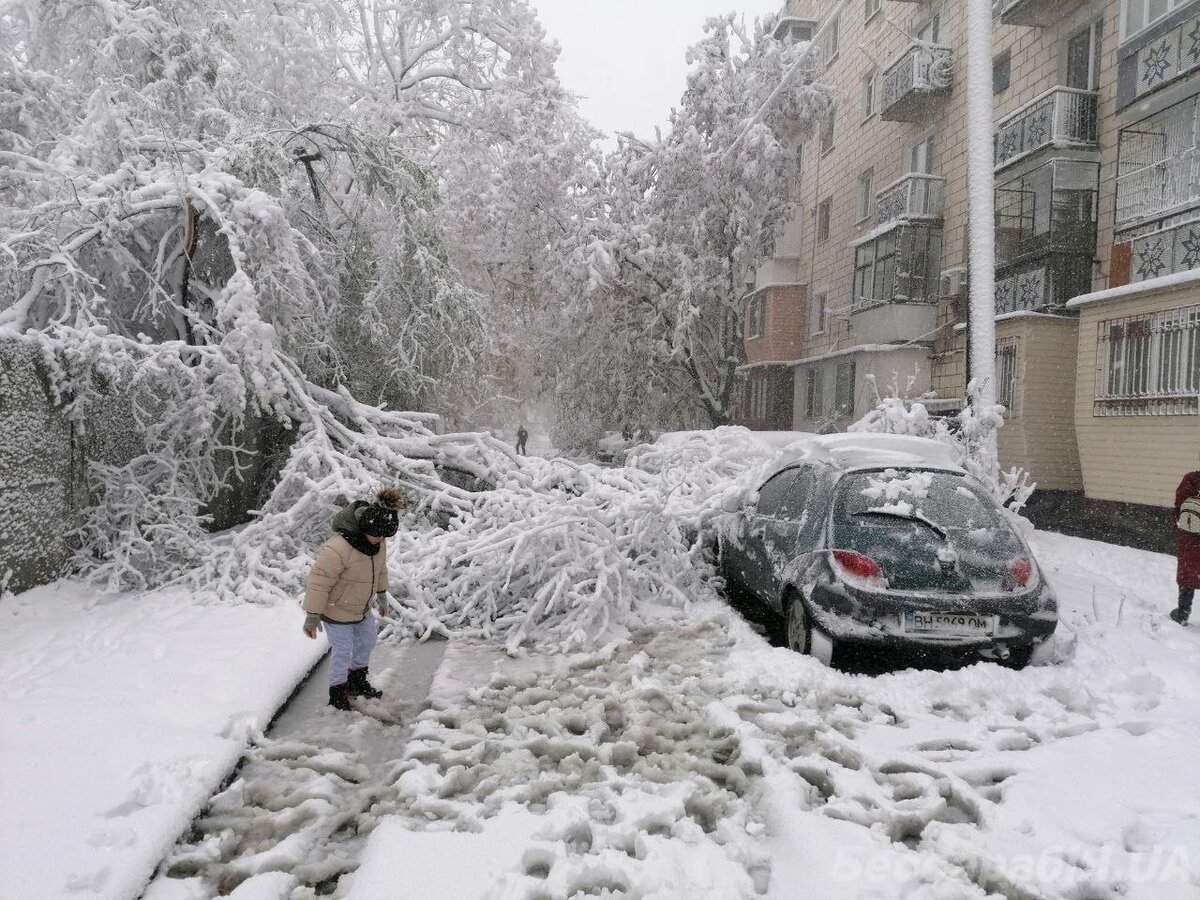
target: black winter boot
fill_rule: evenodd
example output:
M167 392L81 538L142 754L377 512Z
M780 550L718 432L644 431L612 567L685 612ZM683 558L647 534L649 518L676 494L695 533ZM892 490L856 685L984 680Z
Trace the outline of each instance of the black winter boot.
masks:
M1169 614L1170 618L1182 625L1186 625L1190 616L1192 608L1194 595L1194 589L1182 588L1179 591L1179 600L1177 608Z
M364 667L357 669L350 669L348 673L348 691L351 696L358 696L373 699L382 697L382 692L373 687L367 680L368 668Z
M328 705L340 710L349 711L353 709L349 699L351 695L349 688L349 684L345 682L337 685L331 685L329 689L329 696Z

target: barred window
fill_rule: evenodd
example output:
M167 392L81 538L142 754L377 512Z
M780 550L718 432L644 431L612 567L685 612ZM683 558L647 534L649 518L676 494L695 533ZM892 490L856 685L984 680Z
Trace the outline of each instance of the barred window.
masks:
M995 358L996 402L1004 406L1010 415L1014 413L1016 404L1016 379L1018 342L1016 338L1008 338L997 342Z
M1098 365L1094 414L1099 416L1164 415L1195 415L1200 413L1200 305L1145 315L1102 321L1098 330Z

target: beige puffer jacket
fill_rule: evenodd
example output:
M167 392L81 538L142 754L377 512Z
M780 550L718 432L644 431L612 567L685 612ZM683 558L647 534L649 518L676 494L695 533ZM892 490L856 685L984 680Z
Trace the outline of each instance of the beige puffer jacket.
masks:
M353 548L344 536L339 534L327 540L321 547L308 578L303 608L306 613L316 613L333 622L354 623L362 620L375 593L389 589L386 540L381 544L378 554L370 556Z

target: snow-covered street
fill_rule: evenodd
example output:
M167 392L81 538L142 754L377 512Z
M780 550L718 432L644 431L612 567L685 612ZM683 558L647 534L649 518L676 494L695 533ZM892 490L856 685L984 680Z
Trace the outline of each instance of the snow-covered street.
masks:
M136 897L161 861L146 900L195 900L233 891L238 900L313 896L449 898L692 897L1193 898L1200 892L1200 783L1194 776L1200 733L1199 636L1165 619L1173 564L1168 557L1039 532L1034 547L1062 602L1065 662L1018 672L985 663L954 671L901 671L878 676L845 674L767 643L728 608L706 601L684 613L668 608L625 641L589 654L507 656L500 645L479 641L389 645L375 668L399 725L328 709L300 696L267 737L259 734L320 648L301 637L292 608L194 607L181 595L95 599L70 582L4 598L0 652L6 691L0 710L6 729L1 896L13 900ZM251 748L235 780L206 807L248 739ZM435 673L425 712L420 712L422 668Z

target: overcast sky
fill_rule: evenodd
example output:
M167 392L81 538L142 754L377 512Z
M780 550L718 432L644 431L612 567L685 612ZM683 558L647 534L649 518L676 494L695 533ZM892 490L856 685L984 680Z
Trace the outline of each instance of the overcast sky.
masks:
M703 21L710 16L735 11L744 15L747 21L781 10L784 0L530 0L549 35L562 48L557 70L564 85L581 97L581 113L601 130L610 133L627 130L642 136L651 136L656 125L665 125L671 107L677 105L685 84L685 50L701 38Z

